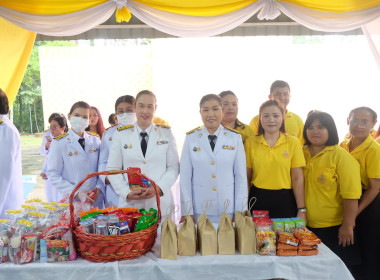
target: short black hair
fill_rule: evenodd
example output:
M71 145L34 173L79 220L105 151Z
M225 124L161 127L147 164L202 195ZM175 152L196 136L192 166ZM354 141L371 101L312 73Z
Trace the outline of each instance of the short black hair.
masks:
M49 116L48 122L51 123L51 122L55 117L63 115L61 113L55 112L53 113Z
M305 140L305 145L311 145L310 141L307 137L307 130L315 120L318 120L321 124L321 125L327 129L328 133L328 139L325 145L327 146L331 146L336 145L339 143L339 139L337 129L334 120L331 115L325 112L316 111L312 113L311 113L306 120L305 123L303 131L303 136Z
M350 111L349 115L349 119L356 111L363 110L365 110L370 113L372 117L372 121L374 122L377 121L377 113L372 109L368 107L362 106L363 107L358 107Z
M137 99L143 95L150 95L154 97L156 103L157 103L157 99L155 94L151 91L147 90L143 90L139 92L136 96L135 100L137 101Z
M270 90L270 94L272 94L275 88L283 88L287 87L289 90L290 92L290 87L288 83L285 81L281 80L278 80L274 81L271 85Z
M108 120L109 124L111 125L115 125L115 119L114 119L116 115L117 114L113 113L109 115Z
M231 90L227 90L225 91L221 91L223 92L219 93L219 97L222 98L223 98L228 95L231 95L237 98L237 97L234 92L231 91Z
M217 101L220 106L221 107L222 107L222 103L221 99L218 95L214 94L208 94L204 96L201 99L199 104L200 108L202 107L203 103L204 103L210 100L214 100Z
M5 115L9 113L9 103L8 98L3 90L0 87L0 114L1 114Z
M132 105L135 105L135 98L133 96L129 95L123 95L125 96L121 96L116 100L115 105L115 113L117 109L117 107L119 104L124 102L129 103Z
M61 128L64 127L65 127L64 133L65 132L69 131L68 130L67 120L65 116L63 114L57 113L57 115L56 115L50 120L50 117L49 119L49 123L54 120L55 121L58 123Z

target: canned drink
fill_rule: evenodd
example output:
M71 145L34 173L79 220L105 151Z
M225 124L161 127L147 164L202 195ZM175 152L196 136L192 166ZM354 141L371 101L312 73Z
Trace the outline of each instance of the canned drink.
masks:
M81 227L82 225L83 232L89 233L93 233L94 232L93 228L93 224L92 221L90 221L86 219L86 220L80 222Z
M119 235L120 233L120 229L118 225L119 221L119 218L116 216L111 216L108 223L108 234L111 235Z
M108 235L107 227L107 223L103 221L99 221L96 225L96 230L95 234L102 235Z
M142 179L142 185L144 188L148 188L149 186L149 180L145 179Z

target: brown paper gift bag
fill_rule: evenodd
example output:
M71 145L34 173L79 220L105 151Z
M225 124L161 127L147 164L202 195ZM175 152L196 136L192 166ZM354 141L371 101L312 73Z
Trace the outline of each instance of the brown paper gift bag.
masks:
M178 243L177 238L177 228L176 224L172 221L171 217L174 212L175 212L176 208L175 206L170 208L170 212L166 219L164 221L161 226L161 258L163 259L176 260L177 258Z
M179 255L182 256L195 256L196 252L196 232L195 225L193 219L189 214L191 209L193 208L193 204L191 200L190 202L187 202L188 212L184 222L178 232L178 245Z
M242 211L236 211L235 216L236 240L239 253L243 255L252 254L256 254L256 237L254 225L252 219L250 210L256 201L256 198L252 198L249 204L248 210L243 211L246 205L246 203L243 204Z
M198 238L200 253L202 255L216 255L217 253L217 236L216 231L213 225L209 219L207 217L207 211L211 206L211 201L206 201L204 202L205 208L204 206L204 211L199 217L197 223L197 230Z
M224 205L224 210L220 218L217 234L218 246L218 254L223 255L231 255L235 254L235 230L233 226L232 221L230 217L226 212L227 209L230 203L230 199L226 199Z

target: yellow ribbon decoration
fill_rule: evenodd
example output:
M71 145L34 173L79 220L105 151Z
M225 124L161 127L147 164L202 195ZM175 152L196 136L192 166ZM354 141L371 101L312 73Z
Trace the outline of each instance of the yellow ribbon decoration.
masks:
M132 16L130 11L124 6L123 5L122 9L118 9L117 7L116 14L116 20L119 24L120 23L124 21L128 23Z

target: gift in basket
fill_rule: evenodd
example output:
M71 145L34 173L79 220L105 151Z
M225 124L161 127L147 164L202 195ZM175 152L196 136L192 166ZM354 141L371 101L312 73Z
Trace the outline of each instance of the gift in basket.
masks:
M77 185L70 195L70 225L72 230L77 251L83 259L96 262L109 262L136 258L142 256L152 248L155 242L157 235L157 229L161 219L160 198L158 188L154 181L137 171L131 170L121 170L119 171L108 171L93 173L87 176L81 181ZM157 221L150 226L148 228L126 234L116 235L105 235L95 234L83 231L80 226L79 221L75 220L73 200L76 193L87 179L101 175L111 176L125 173L134 177L138 176L149 181L154 189L156 194L157 206Z

